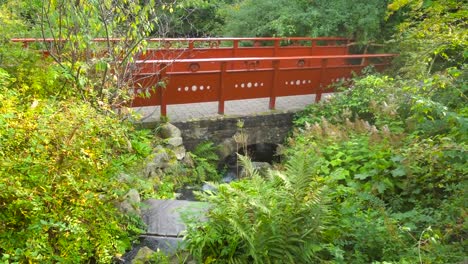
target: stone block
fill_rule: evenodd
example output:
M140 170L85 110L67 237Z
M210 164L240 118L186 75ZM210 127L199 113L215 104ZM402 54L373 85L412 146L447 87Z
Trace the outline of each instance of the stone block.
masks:
M183 160L186 156L186 150L184 146L182 145L179 146L174 148L173 150L175 155L178 161L179 160Z
M168 138L166 142L169 145L173 147L177 147L182 145L183 144L183 140L182 137L170 137L172 138Z
M152 255L155 251L154 251L149 248L145 246L139 249L135 257L131 260L131 264L143 264L148 263L151 261Z
M162 125L161 126L159 132L160 136L165 139L168 138L177 137L181 137L182 134L179 128L178 128L174 125L170 123L166 123Z

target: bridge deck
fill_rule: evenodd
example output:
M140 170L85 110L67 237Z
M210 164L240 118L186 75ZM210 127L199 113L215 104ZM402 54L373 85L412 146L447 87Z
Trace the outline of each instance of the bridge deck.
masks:
M266 113L282 111L298 111L315 102L316 94L308 94L310 95L286 96L277 98L276 109L271 111L269 108L269 98L262 98L230 101L226 101L224 115L218 114L218 102L213 102L184 104L168 105L167 116L171 122L176 122L187 121L197 119L206 119L221 118L225 116L239 116L239 117L251 115L266 114ZM140 117L140 122L149 124L161 121L160 120L160 106L146 106L144 107L134 107L133 109ZM332 92L322 95L322 99L331 96Z

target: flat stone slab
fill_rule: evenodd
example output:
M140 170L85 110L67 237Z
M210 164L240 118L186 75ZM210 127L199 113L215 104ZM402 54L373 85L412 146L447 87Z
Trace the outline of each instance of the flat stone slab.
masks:
M205 213L208 208L208 204L203 202L199 202L179 200L165 200L149 199L144 202L145 205L142 211L142 218L147 226L147 230L146 235L152 236L173 237L178 237L182 235L182 232L186 230L186 227L182 219L184 217L194 217L202 222L205 218Z
M177 252L177 250L185 248L185 246L184 242L182 238L166 237L145 236L141 236L142 242L142 244L146 245L146 246L155 251L159 250L167 254L173 254Z

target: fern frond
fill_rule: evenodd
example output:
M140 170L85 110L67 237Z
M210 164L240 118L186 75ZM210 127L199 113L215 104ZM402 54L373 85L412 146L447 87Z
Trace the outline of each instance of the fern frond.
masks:
M196 146L195 148L192 152L195 156L204 158L208 161L216 161L216 163L219 159L218 155L216 153L216 147L213 142L209 141L204 141Z
M255 168L254 167L249 157L239 154L237 154L237 156L239 160L240 163L244 169L245 175L250 178L253 178L259 176L259 173L257 169Z

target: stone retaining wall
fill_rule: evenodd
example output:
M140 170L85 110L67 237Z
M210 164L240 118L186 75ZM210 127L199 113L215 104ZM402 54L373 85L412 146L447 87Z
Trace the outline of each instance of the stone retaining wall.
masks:
M215 119L199 120L179 122L172 123L181 130L184 144L187 150L192 150L200 143L207 140L211 141L216 145L226 144L226 140L230 140L239 130L238 124L238 120L243 120L243 132L248 135L247 140L248 145L263 143L281 144L291 129L293 117L296 112L279 112L260 115L237 117L224 117Z

